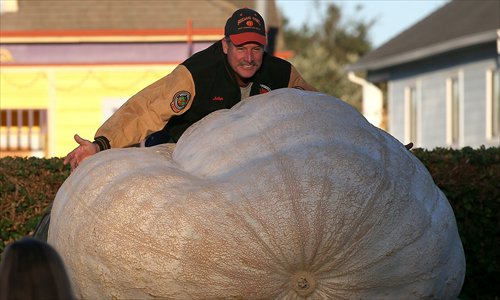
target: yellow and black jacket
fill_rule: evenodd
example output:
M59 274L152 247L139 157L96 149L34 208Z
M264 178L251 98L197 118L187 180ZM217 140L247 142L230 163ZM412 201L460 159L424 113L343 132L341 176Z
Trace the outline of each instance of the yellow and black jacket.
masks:
M174 141L178 140L184 131L191 125L215 110L230 108L241 100L241 93L231 68L222 49L222 42L218 41L208 48L195 54L178 66L168 75L147 87L132 97L97 130L95 137L95 143L99 145L101 151L110 148L126 147L140 142L150 134L164 128ZM316 90L306 82L289 62L264 53L262 66L252 79L252 85L250 95L262 94L278 88L292 87L307 90Z

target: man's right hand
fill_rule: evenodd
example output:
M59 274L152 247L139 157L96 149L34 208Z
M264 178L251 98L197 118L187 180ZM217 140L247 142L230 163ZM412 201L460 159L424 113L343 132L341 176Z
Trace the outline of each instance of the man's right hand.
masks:
M77 147L66 156L63 163L66 164L70 163L71 171L77 168L80 163L88 157L95 154L99 151L99 146L89 141L82 138L77 134L75 134L74 139L80 145Z

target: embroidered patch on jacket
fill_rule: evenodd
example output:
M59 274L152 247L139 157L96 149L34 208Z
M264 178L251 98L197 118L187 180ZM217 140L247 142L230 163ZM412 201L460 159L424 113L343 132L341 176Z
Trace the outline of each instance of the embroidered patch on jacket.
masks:
M216 101L223 101L224 99L222 98L224 97L216 96L211 100Z
M174 96L171 103L170 104L171 109L176 113L178 113L184 109L188 104L190 100L191 96L191 94L187 91L178 91Z
M271 91L271 90L272 89L267 86L263 84L260 84L259 94L262 94L267 93Z

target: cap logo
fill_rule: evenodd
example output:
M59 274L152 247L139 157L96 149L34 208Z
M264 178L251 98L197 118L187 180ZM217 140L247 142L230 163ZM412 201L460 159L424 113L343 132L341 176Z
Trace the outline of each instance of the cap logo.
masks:
M246 26L251 27L255 26L254 22L257 23L257 26L260 26L260 20L254 16L246 16L239 19L238 18L237 25L240 26L244 21Z

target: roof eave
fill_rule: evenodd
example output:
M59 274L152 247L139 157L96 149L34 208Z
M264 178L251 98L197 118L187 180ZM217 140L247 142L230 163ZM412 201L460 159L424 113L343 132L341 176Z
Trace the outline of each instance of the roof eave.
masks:
M458 49L470 46L494 41L498 39L497 33L500 29L496 29L450 40L440 43L395 55L380 59L366 62L361 61L348 66L346 70L353 71L369 71L382 69L422 59L439 54Z
M220 39L224 36L222 29L214 28L181 28L179 29L157 30L156 29L144 30L56 30L34 31L0 31L0 44L21 44L44 43L104 43L108 42L112 43L119 42L185 42L190 41L194 42L205 41L215 41Z

